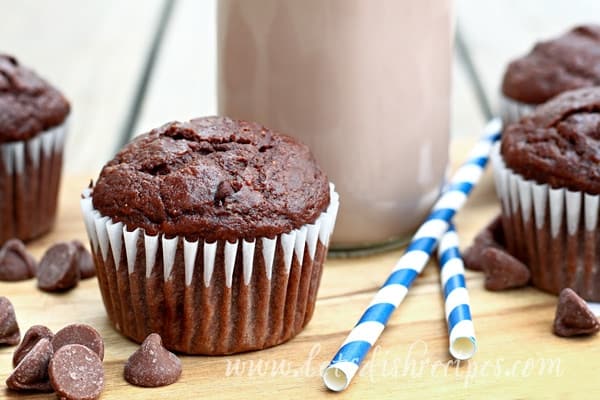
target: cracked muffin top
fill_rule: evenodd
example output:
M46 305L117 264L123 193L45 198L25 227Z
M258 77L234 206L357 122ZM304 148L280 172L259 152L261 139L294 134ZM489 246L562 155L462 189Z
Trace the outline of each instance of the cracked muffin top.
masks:
M521 119L518 123L509 125L502 135L501 154L507 166L527 179L556 188L566 188L573 191L579 191L591 194L600 194L600 87L592 87L565 92L535 109L533 113Z
M329 206L329 184L326 176L316 163L308 148L291 137L276 133L255 123L235 120L224 117L206 117L184 122L171 122L138 137L125 146L102 170L92 193L93 206L102 214L125 224L129 230L142 227L148 235L163 233L168 237L183 236L190 240L201 239L209 241L220 240L234 241L241 238L249 240L259 237L273 237L313 222Z
M70 111L70 105L60 92L32 71L22 65L13 57L6 55L0 54L0 143L26 140L48 129L62 124Z
M558 38L537 43L528 55L510 62L506 70L502 85L502 93L511 99L530 104L540 104L564 91L600 85L600 25L586 25L576 27Z

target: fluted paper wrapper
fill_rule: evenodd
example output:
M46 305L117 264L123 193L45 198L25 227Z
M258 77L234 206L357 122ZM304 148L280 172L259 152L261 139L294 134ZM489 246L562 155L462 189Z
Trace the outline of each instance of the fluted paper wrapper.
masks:
M32 239L50 230L54 222L55 218L62 166L63 150L67 127L66 122L59 126L43 132L28 140L4 143L0 145L0 244L13 237L23 240Z
M89 236L104 304L110 319L118 331L138 342L142 342L148 334L155 332L160 334L166 347L175 351L191 354L221 355L266 348L289 340L302 330L312 316L330 236L334 226L340 198L331 186L331 203L314 223L272 238L256 238L252 243L241 239L233 243L226 241L207 242L200 240L191 242L182 237L168 238L161 234L153 236L147 234L140 228L130 231L121 223L116 223L93 208L90 189L84 192L81 204L87 231Z
M573 289L586 300L596 302L600 301L600 271L598 267L600 260L600 238L598 227L599 196L570 190L563 188L552 188L548 185L525 179L506 166L499 151L500 147L497 144L492 153L492 161L497 192L502 204L503 225L508 251L529 266L533 285L545 291L558 295L562 289L568 287Z
M522 117L531 113L536 107L536 105L524 103L511 99L501 94L500 97L500 101L499 105L500 109L500 114L503 123L503 127L506 127L511 124L519 121Z

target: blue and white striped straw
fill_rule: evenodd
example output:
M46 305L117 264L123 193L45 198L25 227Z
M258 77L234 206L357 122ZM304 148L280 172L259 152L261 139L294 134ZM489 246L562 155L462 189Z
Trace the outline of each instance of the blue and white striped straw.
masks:
M422 226L418 229L404 254L397 262L391 273L336 354L323 374L323 380L326 387L334 391L341 391L347 388L369 350L379 337L393 312L403 300L410 286L425 266L443 234L448 230L449 224L457 211L462 207L475 184L479 181L493 145L500 138L501 120L496 118L490 121L486 126L482 137L471 151L467 160L455 173L449 185L434 205L430 214Z
M464 275L464 264L459 249L459 241L454 225L450 224L449 228L440 241L438 249L438 256L441 284L444 293L445 305L445 313L449 335L449 352L455 359L462 360L470 359L475 353L477 349L477 344L471 315L469 298Z

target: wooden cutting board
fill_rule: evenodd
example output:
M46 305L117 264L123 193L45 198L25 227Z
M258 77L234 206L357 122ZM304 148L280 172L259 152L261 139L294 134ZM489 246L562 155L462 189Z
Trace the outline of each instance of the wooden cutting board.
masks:
M102 399L133 399L272 398L414 398L438 399L457 398L597 398L600 391L597 374L600 363L600 337L565 339L552 336L551 329L557 298L531 288L495 293L483 290L483 274L467 271L467 278L479 350L470 362L453 363L448 354L448 339L437 265L431 261L411 289L405 301L392 317L388 326L351 385L344 393L336 394L325 390L320 377L320 369L328 363L401 254L399 250L375 256L353 259L329 259L326 263L315 314L307 328L290 342L268 350L224 357L182 356L183 374L178 383L163 388L147 389L131 386L122 379L124 362L138 346L113 330L106 317L95 278L81 282L77 288L65 294L49 294L37 290L35 280L18 283L0 282L0 294L13 301L22 333L33 324L43 324L55 331L69 323L80 322L91 324L103 334L106 346L105 356L106 386ZM79 193L88 183L90 177L67 177L63 183L58 220L52 233L27 246L38 259L47 247L56 241L78 239L87 242L79 210ZM473 237L498 211L489 171L456 219L463 249ZM0 386L10 373L13 347L0 347ZM0 387L0 398L15 399L23 396ZM55 395L34 395L28 399L54 399ZM453 154L464 154L465 145L456 145Z

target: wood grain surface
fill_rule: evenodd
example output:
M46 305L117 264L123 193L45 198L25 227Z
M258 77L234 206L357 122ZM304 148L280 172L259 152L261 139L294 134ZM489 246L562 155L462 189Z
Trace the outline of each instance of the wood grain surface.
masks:
M530 288L498 293L484 291L482 274L467 271L467 278L479 347L479 351L471 361L457 364L448 356L448 340L437 264L431 262L411 289L405 301L391 318L389 325L352 384L344 393L336 394L325 390L320 377L320 369L327 364L401 254L400 250L375 256L355 259L329 259L326 264L315 314L306 329L290 342L268 350L224 357L182 356L183 372L180 382L164 388L148 389L133 387L122 379L124 362L138 346L115 332L107 320L95 279L84 281L75 289L62 295L44 293L36 289L34 280L18 283L0 282L0 295L8 296L14 305L22 332L34 324L44 324L56 331L68 323L83 322L95 326L103 335L106 345L105 358L106 388L101 399L186 399L219 398L241 399L256 398L424 398L428 399L467 398L580 398L597 398L599 387L596 376L600 361L600 337L565 339L552 336L551 329L557 298ZM69 177L63 183L60 214L52 234L27 245L38 259L49 245L59 240L86 239L79 211L79 193L91 176ZM498 211L489 171L456 219L463 248ZM0 382L10 374L13 347L0 347ZM0 398L15 399L23 396L0 388ZM37 399L55 399L54 395L32 395L22 398Z

